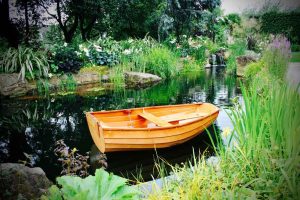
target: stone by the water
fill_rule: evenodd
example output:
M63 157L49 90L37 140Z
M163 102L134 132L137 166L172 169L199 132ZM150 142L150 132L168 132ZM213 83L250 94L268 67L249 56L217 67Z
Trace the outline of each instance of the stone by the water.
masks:
M156 75L151 74L147 73L135 72L125 72L125 79L126 87L133 88L143 88L148 87L157 83L161 81L162 79L162 78Z
M2 163L0 166L0 178L1 182L0 187L0 199L10 200L19 199L29 199L27 200L35 199L39 199L47 190L52 184L46 176L44 171L40 167L31 168L27 167L22 164L14 163Z

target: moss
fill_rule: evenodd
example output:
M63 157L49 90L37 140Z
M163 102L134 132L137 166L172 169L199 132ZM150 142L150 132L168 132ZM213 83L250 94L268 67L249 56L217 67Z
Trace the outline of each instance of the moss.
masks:
M89 65L88 65L80 69L80 72L95 72L99 74L99 75L108 74L108 67L106 66Z

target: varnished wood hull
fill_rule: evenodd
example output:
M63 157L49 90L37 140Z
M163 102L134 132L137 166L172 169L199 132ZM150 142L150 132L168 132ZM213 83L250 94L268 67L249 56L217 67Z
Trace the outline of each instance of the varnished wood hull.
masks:
M211 104L205 103L203 104L199 103L197 104L189 104L165 106L147 107L114 111L94 112L90 112L86 113L87 122L94 142L101 152L126 151L138 150L169 147L183 143L195 137L213 123L216 119L220 110ZM166 126L160 127L154 124L150 121L138 115L142 112L149 112L166 123ZM193 118L189 119L182 119L186 116L191 116L192 113ZM201 116L195 115L201 113ZM175 121L171 121L173 117Z

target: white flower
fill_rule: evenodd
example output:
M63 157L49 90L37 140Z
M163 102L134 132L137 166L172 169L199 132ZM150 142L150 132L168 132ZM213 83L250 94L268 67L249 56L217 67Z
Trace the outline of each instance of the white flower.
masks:
M54 74L50 73L48 75L49 78L53 77L53 75Z
M123 52L123 54L128 55L132 53L131 49L125 49Z
M63 46L66 47L69 45L66 43L65 42Z
M93 44L94 47L97 52L101 52L102 50L103 49L99 46L95 44Z
M174 39L169 42L172 44L174 44L176 41L176 39Z

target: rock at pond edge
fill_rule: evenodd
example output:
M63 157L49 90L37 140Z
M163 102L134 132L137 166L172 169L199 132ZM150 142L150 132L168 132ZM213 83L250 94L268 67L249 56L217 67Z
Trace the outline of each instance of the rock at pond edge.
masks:
M8 199L6 200L15 199L39 199L41 195L45 193L52 184L46 176L44 171L40 167L30 168L25 166L21 164L15 163L0 163L0 178L1 182L0 187L0 199Z

